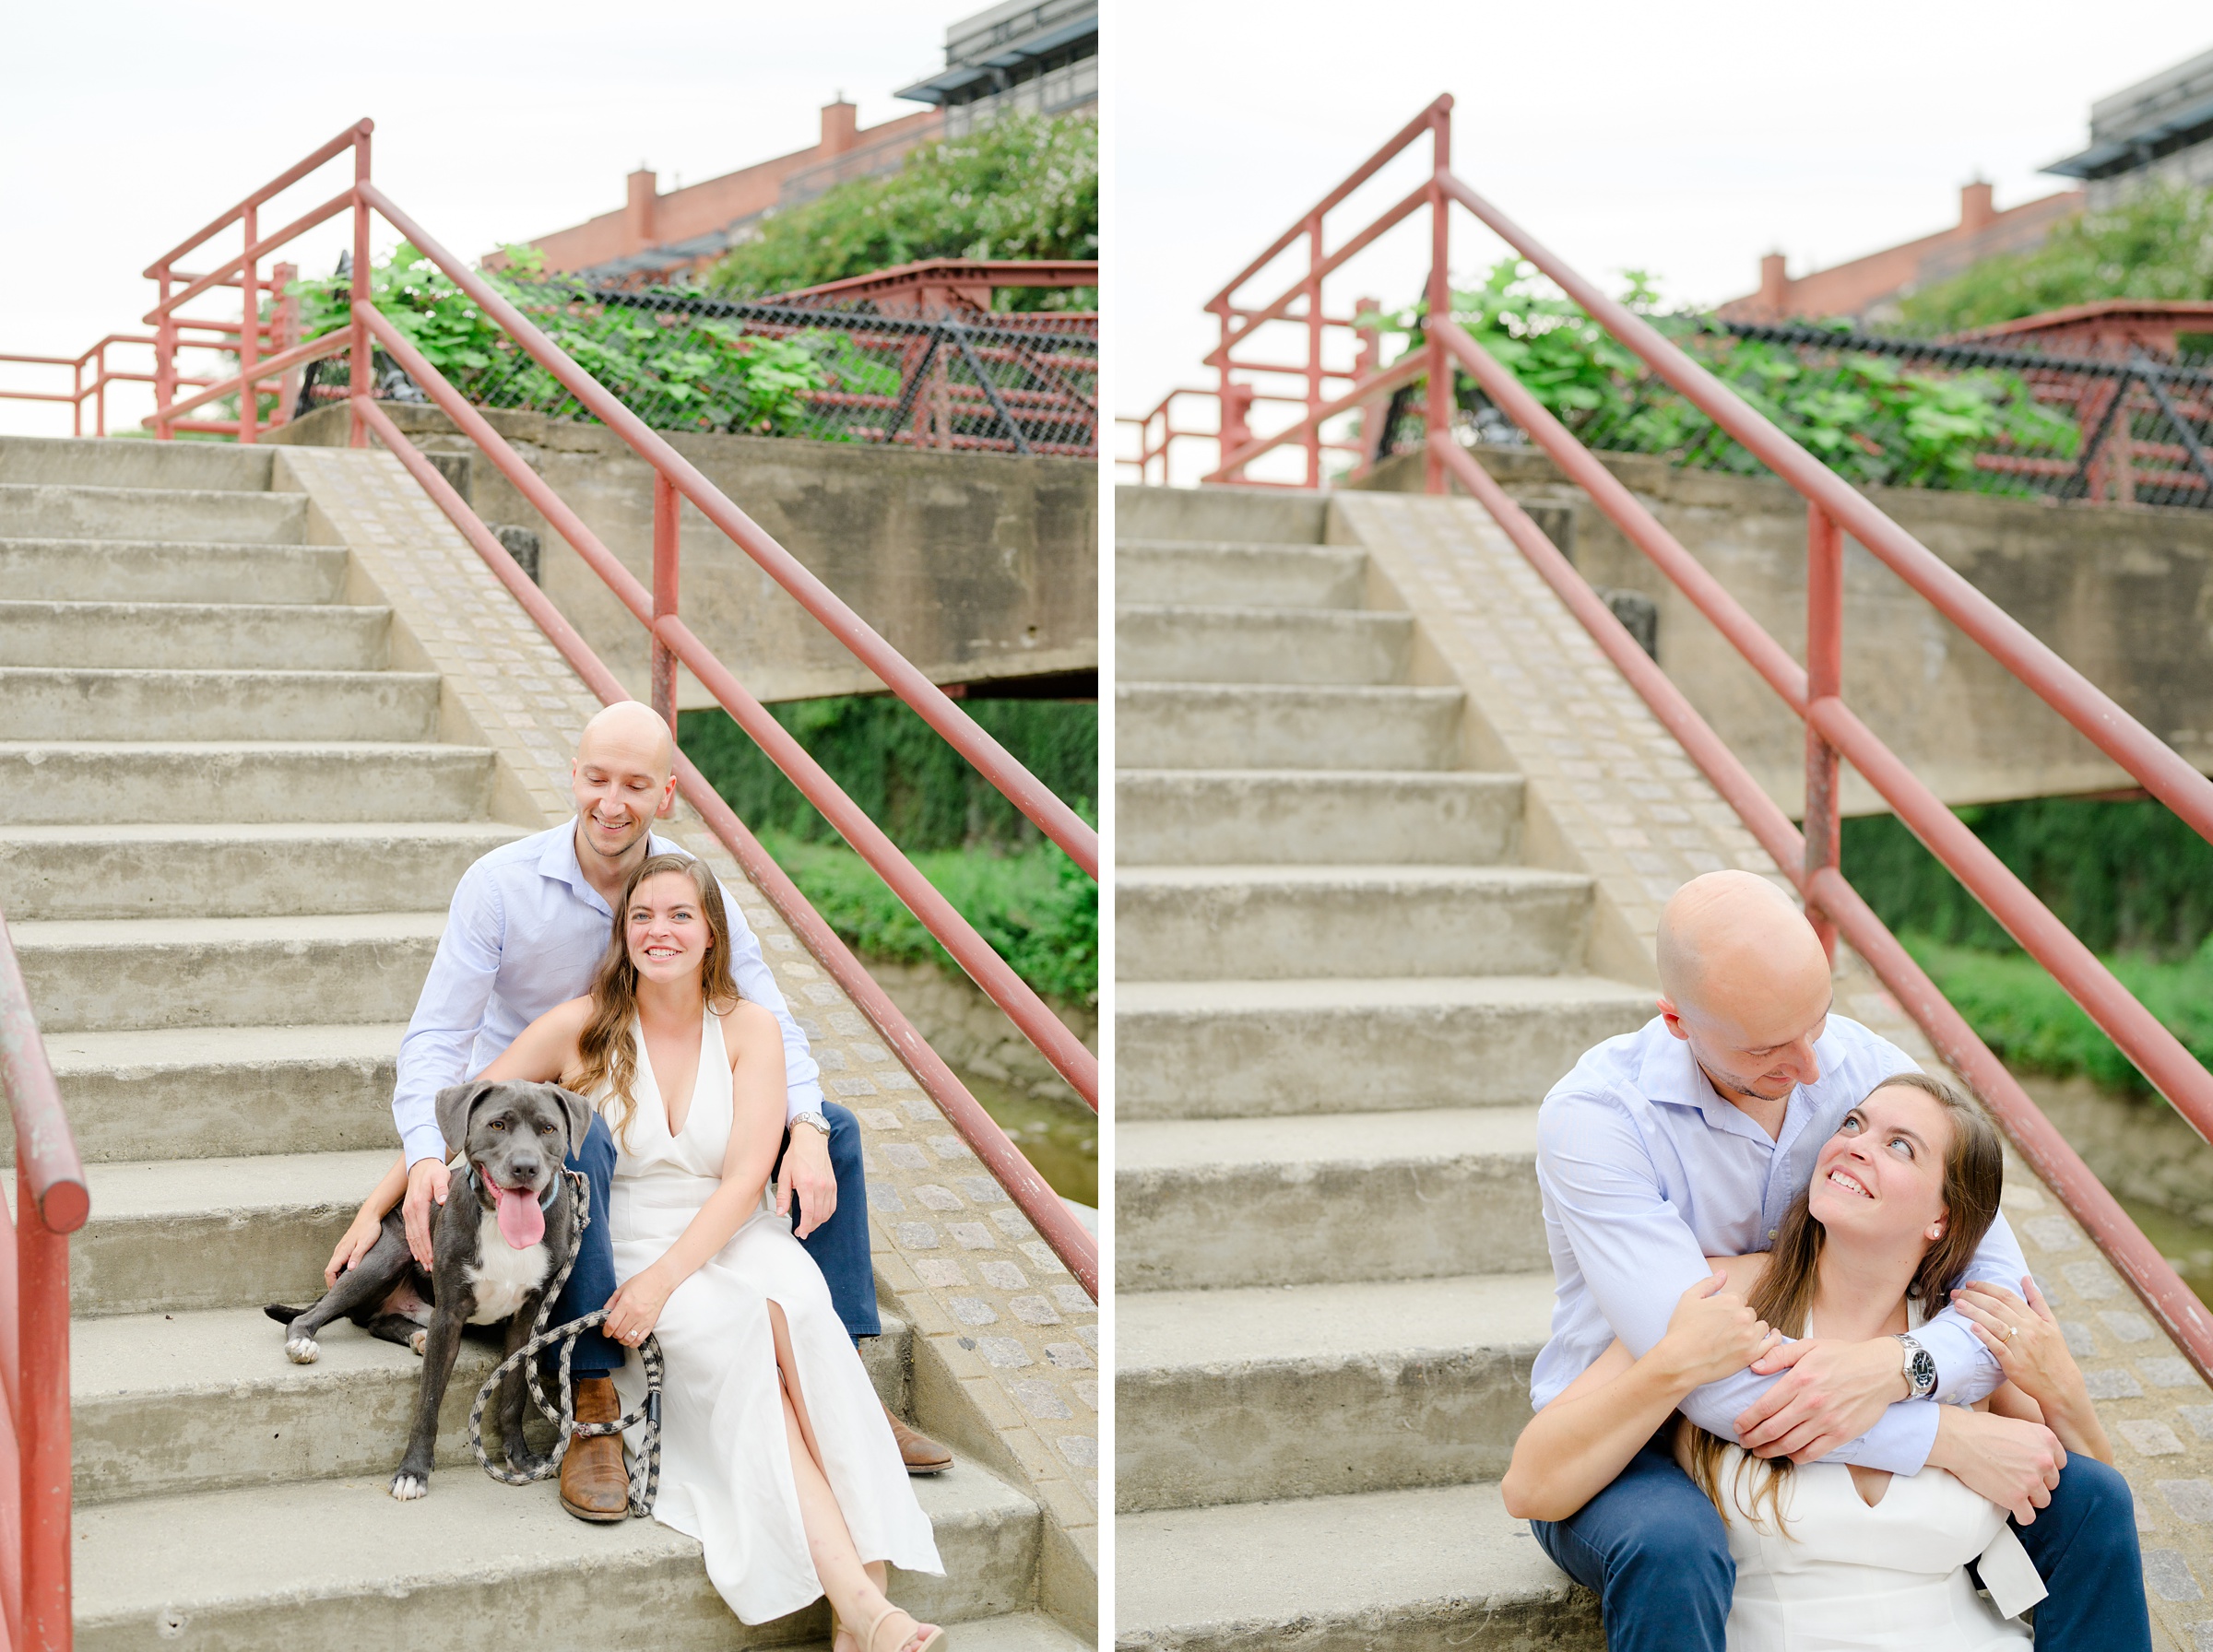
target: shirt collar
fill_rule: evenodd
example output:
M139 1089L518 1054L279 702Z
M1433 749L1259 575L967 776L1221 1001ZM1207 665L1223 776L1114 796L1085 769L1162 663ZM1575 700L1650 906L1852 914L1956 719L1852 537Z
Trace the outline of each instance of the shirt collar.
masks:
M583 873L575 847L576 820L573 816L562 827L554 832L537 863L540 875L566 885L577 895L612 919L612 909ZM649 831L647 854L683 853L680 846Z
M1649 1026L1636 1077L1639 1092L1651 1103L1691 1108L1700 1113L1708 1126L1732 1133L1751 1135L1762 1142L1779 1146L1791 1133L1791 1116L1800 1111L1803 1087L1794 1087L1786 1107L1783 1134L1771 1143L1765 1130L1716 1091L1690 1050L1688 1043L1668 1031L1664 1018L1656 1018Z

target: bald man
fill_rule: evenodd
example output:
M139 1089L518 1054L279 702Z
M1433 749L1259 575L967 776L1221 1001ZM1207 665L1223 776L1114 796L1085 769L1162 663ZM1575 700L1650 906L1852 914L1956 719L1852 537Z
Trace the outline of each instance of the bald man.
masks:
M1833 1013L1829 960L1798 905L1769 881L1738 870L1693 879L1666 905L1658 936L1659 1015L1639 1031L1602 1043L1549 1092L1541 1110L1537 1169L1556 1286L1551 1336L1532 1371L1533 1403L1541 1409L1618 1338L1639 1357L1659 1341L1681 1292L1710 1272L1703 1258L1768 1250L1783 1215L1808 1183L1818 1149L1879 1082L1916 1063L1869 1029ZM1736 1375L1693 1391L1680 1410L1701 1426L1761 1456L1833 1460L1906 1474L1938 1466L2008 1510L2051 1594L2036 1610L2037 1649L2150 1646L2131 1499L2124 1480L2102 1462L2067 1455L2043 1427L1962 1408L1999 1386L1998 1365L1953 1309L1907 1335L1859 1342L1815 1339L1792 1342ZM1720 1515L1676 1464L1664 1429L1607 1489L1566 1521L1531 1523L1556 1564L1598 1593L1612 1652L1722 1652L1735 1574ZM1969 1276L2018 1291L2026 1267L2002 1214L1970 1264Z
M448 1193L447 1147L435 1122L436 1092L484 1069L539 1014L586 993L609 939L615 902L633 870L651 854L687 852L650 829L674 801L673 749L667 724L650 707L632 701L606 707L585 727L572 768L574 820L488 853L465 873L399 1055L393 1108L406 1162L405 1223L417 1257L429 1265L432 1210ZM775 1172L778 1207L822 1270L844 1325L856 1339L879 1334L858 1127L849 1111L824 1102L816 1064L736 900L725 893L734 978L743 997L774 1011L783 1031L787 1075L787 1142ZM561 1323L602 1307L617 1285L606 1221L616 1149L604 1121L598 1119L570 1166L589 1178L593 1217L552 1322ZM561 1502L577 1518L611 1524L627 1518L628 1483L617 1436L575 1440L562 1460ZM627 1352L594 1332L577 1340L575 1412L582 1422L609 1422L621 1413L610 1376ZM949 1452L892 1418L909 1471L932 1473L951 1465ZM332 1266L349 1264L362 1235L359 1222Z

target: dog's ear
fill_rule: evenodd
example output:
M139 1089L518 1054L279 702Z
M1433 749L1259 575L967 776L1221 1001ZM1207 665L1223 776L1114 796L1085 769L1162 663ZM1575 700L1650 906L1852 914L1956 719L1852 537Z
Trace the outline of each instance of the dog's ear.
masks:
M583 1095L558 1085L549 1084L547 1088L561 1103L566 1118L570 1157L580 1151L591 1125L596 1110L592 1103Z
M496 1082L480 1080L449 1087L438 1092L435 1105L435 1119L444 1141L448 1159L465 1149L470 1115L477 1103L496 1087Z

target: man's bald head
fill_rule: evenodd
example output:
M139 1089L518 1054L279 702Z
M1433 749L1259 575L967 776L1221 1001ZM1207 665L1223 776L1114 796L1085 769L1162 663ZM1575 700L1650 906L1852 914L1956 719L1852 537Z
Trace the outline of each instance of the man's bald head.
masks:
M588 721L578 742L577 763L622 762L627 766L647 768L664 782L673 772L673 744L667 723L654 709L639 701L626 701L609 704Z
M1662 992L1661 1008L1687 1037L1709 1073L1736 1088L1766 1095L1812 1079L1796 1068L1812 1060L1810 1045L1826 1018L1831 997L1829 961L1820 940L1796 903L1766 879L1737 869L1703 874L1679 888L1663 911L1656 948Z

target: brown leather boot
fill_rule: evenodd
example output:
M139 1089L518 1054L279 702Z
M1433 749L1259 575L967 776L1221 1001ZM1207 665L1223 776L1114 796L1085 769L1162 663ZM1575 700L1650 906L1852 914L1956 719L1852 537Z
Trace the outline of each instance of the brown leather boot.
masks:
M572 1439L562 1461L560 1478L562 1505L578 1519L598 1523L617 1523L629 1518L629 1478L624 1464L621 1434ZM574 1414L579 1422L613 1422L622 1415L620 1400L610 1377L579 1377L574 1384Z
M936 1474L949 1469L953 1458L947 1448L906 1424L886 1407L885 1411L906 1469L910 1475Z

